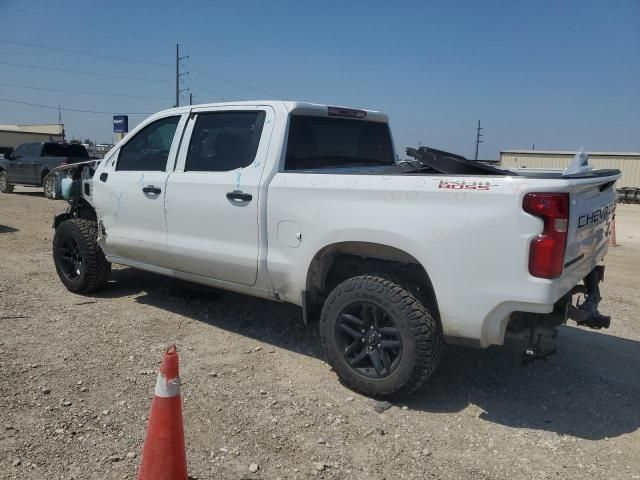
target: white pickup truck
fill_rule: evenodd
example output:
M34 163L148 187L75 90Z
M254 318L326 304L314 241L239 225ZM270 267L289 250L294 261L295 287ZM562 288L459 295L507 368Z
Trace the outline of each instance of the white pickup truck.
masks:
M320 337L328 361L343 380L354 389L376 397L398 397L414 391L427 380L439 362L446 342L483 346L502 345L506 334L530 335L529 356L544 355L539 349L539 336L572 318L583 325L595 328L607 327L610 319L597 312L610 223L614 215L615 183L620 171L603 170L563 176L561 172L522 172L501 170L428 148L408 151L416 160L397 161L386 115L379 112L288 101L265 101L212 104L169 109L147 118L100 161L63 167L69 175L65 194L71 206L54 220L53 256L60 279L70 291L85 294L106 287L112 262L177 278L301 306L305 322L319 316ZM572 296L580 291L586 302L573 305Z

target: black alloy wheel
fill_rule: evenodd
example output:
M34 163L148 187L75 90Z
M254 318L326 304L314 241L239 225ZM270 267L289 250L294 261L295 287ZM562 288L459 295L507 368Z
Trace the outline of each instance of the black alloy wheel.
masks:
M370 302L354 302L346 307L339 315L336 325L336 338L337 344L342 350L345 361L355 370L362 375L373 378L383 378L391 374L399 365L402 355L402 342L400 333L395 322L384 309Z
M382 274L364 274L344 280L331 291L324 303L319 324L320 341L327 360L344 384L357 391L373 397L391 399L405 397L424 385L439 363L444 346L444 340L435 307L428 299L420 300L408 289L404 287L404 280L400 278L391 280Z
M74 281L79 278L82 272L83 262L83 257L79 246L73 237L66 237L61 245L58 246L58 256L61 273L70 281Z

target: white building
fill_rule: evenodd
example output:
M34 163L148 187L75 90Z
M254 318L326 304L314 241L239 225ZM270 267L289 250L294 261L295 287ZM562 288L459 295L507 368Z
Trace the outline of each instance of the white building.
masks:
M519 150L506 150L500 152L500 165L506 168L532 168L555 169L562 170L566 168L577 152L565 151ZM622 177L617 183L616 188L631 187L640 188L640 153L624 152L587 152L589 157L589 164L595 169L619 169L622 173Z
M60 124L24 125L4 125L0 124L0 154L7 153L13 150L21 144L31 142L42 142L46 141L63 142L64 138L64 126Z

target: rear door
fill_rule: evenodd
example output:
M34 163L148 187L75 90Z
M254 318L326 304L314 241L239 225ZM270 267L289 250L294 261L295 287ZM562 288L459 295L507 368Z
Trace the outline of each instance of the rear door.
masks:
M107 255L132 260L146 264L160 266L166 266L166 226L164 210L165 190L166 180L173 167L182 131L187 118L185 115L173 115L154 120L136 132L119 149L115 157L106 162L102 162L94 175L93 192L98 214L105 231L102 247Z
M51 142L52 143L45 143L42 149L42 153L39 164L35 168L37 176L40 176L44 169L49 171L59 166L66 160L67 152L67 145L60 144Z
M40 176L41 168L43 160L42 156L43 152L44 144L38 143L29 144L30 146L27 157L23 163L25 179L32 184L40 184L42 180Z
M259 242L259 187L264 167L273 125L274 113L270 107L219 107L193 110L186 131L180 152L176 171L170 175L167 183L166 208L168 236L167 244L168 256L173 262L172 268L180 271L243 285L253 285L257 278Z

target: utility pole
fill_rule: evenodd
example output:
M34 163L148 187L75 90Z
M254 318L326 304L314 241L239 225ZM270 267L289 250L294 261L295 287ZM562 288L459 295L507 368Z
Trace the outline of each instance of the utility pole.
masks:
M191 92L189 95L189 105L193 105L193 95Z
M65 135L64 128L62 123L62 119L61 108L59 104L58 109L58 125L61 127L62 133L63 140L62 138L63 144L65 141Z
M180 77L189 73L190 72L186 72L180 73L180 62L181 60L189 58L189 56L180 57L179 50L179 45L177 42L176 47L176 69L175 90L176 100L175 105L176 107L180 106L180 94L182 91L186 91L189 89L180 89Z
M479 143L483 143L483 141L479 139L481 138L479 137L485 136L480 131L484 129L481 127L481 123L479 119L478 121L477 132L476 137L475 156L475 160L478 160L478 155Z

